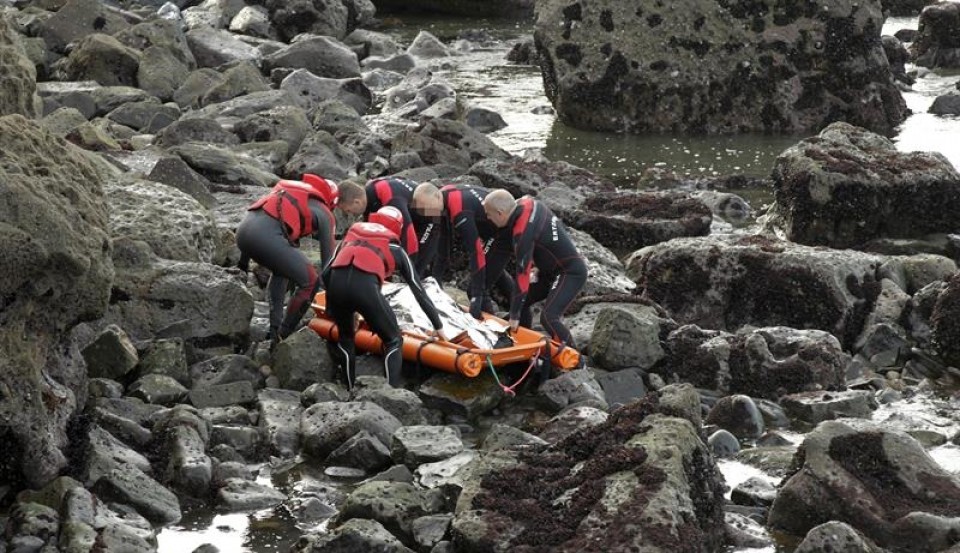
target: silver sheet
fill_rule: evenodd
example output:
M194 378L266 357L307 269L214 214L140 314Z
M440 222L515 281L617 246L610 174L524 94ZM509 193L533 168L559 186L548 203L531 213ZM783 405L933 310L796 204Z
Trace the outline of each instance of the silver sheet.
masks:
M433 278L428 278L423 281L425 290L437 309L443 323L444 332L449 339L466 330L476 346L482 349L491 349L497 341L498 335L506 329L506 325L492 321L479 322L461 309ZM396 314L399 325L404 330L425 334L432 330L432 325L406 284L388 282L383 285L382 292Z

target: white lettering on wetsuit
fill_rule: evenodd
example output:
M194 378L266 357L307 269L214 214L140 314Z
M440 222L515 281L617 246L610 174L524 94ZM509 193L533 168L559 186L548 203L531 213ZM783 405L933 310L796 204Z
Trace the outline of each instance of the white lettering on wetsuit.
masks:
M419 243L422 245L426 244L434 227L434 223L429 223L425 228L422 236L420 239Z

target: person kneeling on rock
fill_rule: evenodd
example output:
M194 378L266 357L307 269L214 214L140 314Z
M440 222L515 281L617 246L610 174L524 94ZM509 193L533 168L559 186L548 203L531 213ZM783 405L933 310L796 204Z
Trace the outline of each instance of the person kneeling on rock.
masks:
M304 237L313 237L320 245L322 268L332 257L334 248L335 220L332 212L338 201L338 188L334 182L312 174L305 174L302 181L282 180L268 193L253 203L237 229L236 240L241 253L240 268L247 272L250 258L271 271L268 292L270 307L268 337L272 346L295 331L320 286L319 271L299 249L299 240ZM284 300L289 280L293 280L296 288L284 315Z
M394 207L388 205L370 215L367 222L354 223L349 229L338 247L333 260L325 269L322 276L327 292L326 310L337 326L339 341L327 343L331 356L336 361L345 377L348 389L352 390L355 382L356 362L354 337L356 332L355 313L362 315L372 331L379 336L383 344L384 368L390 386L399 387L402 362L402 336L395 314L381 292L381 284L397 270L408 284L417 301L430 320L439 338L445 340L439 314L424 289L409 257L399 243L404 221L402 213Z

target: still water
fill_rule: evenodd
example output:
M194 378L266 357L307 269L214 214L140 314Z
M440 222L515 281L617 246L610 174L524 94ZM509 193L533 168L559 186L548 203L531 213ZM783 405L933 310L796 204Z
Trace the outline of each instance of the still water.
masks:
M722 137L693 137L677 135L619 135L571 129L559 123L543 93L539 67L508 64L504 57L513 43L532 35L531 25L505 21L487 20L464 21L406 16L402 19L387 19L395 25L384 30L407 45L421 29L431 32L449 44L454 44L462 31L484 30L495 40L479 47L461 49L452 61L435 62L434 73L452 83L464 100L500 113L508 124L506 128L488 135L510 153L521 154L529 148L542 149L548 158L581 166L625 184L634 183L651 169L683 176L713 176L739 174L761 177L768 176L776 156L804 136L757 134ZM920 68L921 74L912 90L902 93L912 113L893 139L901 151L939 151L956 166L960 166L960 141L956 140L960 127L958 118L935 116L926 112L936 96L949 91L960 78L960 73L947 71L930 72ZM883 27L883 34L892 34L903 28L917 29L918 18L890 18Z

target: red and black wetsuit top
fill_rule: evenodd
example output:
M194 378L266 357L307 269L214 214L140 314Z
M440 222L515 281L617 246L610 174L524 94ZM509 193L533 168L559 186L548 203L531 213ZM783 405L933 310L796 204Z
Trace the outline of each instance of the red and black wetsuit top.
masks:
M381 284L397 270L408 284L417 301L436 329L442 328L442 322L436 309L426 292L414 269L412 261L387 228L377 223L362 222L351 225L339 246L333 260L324 271L324 281L329 282L329 271L339 268L352 267L377 276Z
M472 298L484 294L486 264L485 241L496 234L497 229L487 218L481 203L490 191L484 188L467 185L448 185L441 188L445 215L454 231L459 231L464 249L468 253L471 276L467 294Z
M513 247L516 259L516 288L511 302L510 319L519 319L520 313L530 287L530 274L534 263L539 270L541 280L570 270L585 271L585 262L578 252L562 221L540 202L530 197L523 197L517 201L516 207L508 220L507 227L512 234Z
M373 180L366 185L367 206L364 215L364 220L384 206L394 206L402 213L404 222L400 237L400 243L408 254L415 256L419 249L419 244L409 206L412 200L417 183L407 179L396 177Z
M291 244L298 245L301 238L311 236L319 241L323 266L328 262L334 249L334 238L336 230L336 220L325 197L312 186L299 181L281 180L266 194L249 206L248 210L262 209L266 213L283 224L284 232Z
M381 283L392 275L396 267L396 263L390 249L390 243L395 240L391 232L386 227L375 223L362 222L351 225L342 241L337 254L332 263L333 268L352 266L377 276Z

